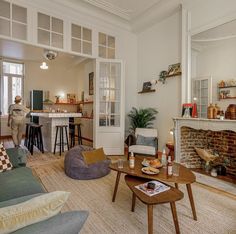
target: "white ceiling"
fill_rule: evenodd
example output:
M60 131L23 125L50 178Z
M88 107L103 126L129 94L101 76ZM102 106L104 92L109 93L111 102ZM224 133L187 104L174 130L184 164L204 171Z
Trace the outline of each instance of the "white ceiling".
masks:
M26 61L41 62L45 61L49 63L59 63L74 64L76 65L85 60L85 58L69 54L68 53L58 52L58 55L55 60L49 61L45 59L43 55L44 53L44 48L34 46L16 42L8 40L0 39L0 57L2 57L12 59L22 60Z

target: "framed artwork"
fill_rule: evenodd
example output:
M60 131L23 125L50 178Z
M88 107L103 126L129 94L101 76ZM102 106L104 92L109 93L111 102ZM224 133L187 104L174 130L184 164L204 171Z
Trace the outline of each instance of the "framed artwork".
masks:
M175 64L169 65L168 70L168 75L172 75L180 73L181 71L180 63Z
M90 72L92 73L89 73L89 95L93 95L94 93L94 72Z
M142 91L150 91L151 90L151 86L152 86L151 82L145 82L143 83L143 87Z

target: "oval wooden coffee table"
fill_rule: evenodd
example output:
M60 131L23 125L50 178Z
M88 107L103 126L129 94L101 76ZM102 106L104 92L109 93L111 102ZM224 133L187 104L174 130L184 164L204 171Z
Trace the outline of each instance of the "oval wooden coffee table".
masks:
M138 177L135 177L128 175L125 176L125 181L126 183L133 193L132 202L132 206L131 211L135 212L134 211L135 207L135 203L136 197L145 204L147 205L148 223L148 234L153 234L153 205L163 204L166 203L170 203L172 214L176 232L178 234L180 233L177 215L175 202L183 198L185 196L182 192L175 188L170 186L170 189L168 190L152 196L149 196L135 187L136 186L149 181L151 180L142 178Z
M115 201L121 174L122 173L129 175L152 180L157 180L163 182L170 182L175 184L176 188L178 188L178 184L184 184L186 185L189 198L194 220L197 220L197 217L194 202L191 186L191 184L195 182L196 181L196 177L195 176L191 170L179 164L179 176L170 176L172 177L167 176L166 169L162 168L159 169L160 173L156 175L150 175L144 174L141 170L143 166L142 165L143 157L136 157L135 160L135 168L130 170L129 166L128 161L124 161L124 163L123 168L118 168L118 167L117 163L113 163L109 166L111 170L117 171L117 173L115 185L112 199L113 203Z

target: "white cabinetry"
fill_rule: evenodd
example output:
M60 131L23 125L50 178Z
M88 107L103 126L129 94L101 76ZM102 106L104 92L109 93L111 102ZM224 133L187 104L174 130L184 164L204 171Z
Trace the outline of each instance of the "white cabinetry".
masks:
M17 39L22 40L27 40L27 8L16 5L6 1L0 0L0 35Z
M75 24L71 24L71 50L74 52L76 52L88 55L92 55L92 30Z
M64 36L63 31L63 20L57 18L38 12L38 22L37 29L38 37L37 42L40 44L62 49L64 47L63 44L63 40Z

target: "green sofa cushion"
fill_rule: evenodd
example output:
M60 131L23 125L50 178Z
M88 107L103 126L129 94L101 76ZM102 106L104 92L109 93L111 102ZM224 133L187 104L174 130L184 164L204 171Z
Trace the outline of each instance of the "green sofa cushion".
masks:
M13 170L0 173L0 186L1 190L0 195L0 202L12 199L23 196L25 196L38 193L43 193L45 192L39 181L34 177L30 168L25 167L22 167L14 169Z
M88 216L88 212L86 211L70 211L72 212L61 213L47 220L33 224L18 230L12 233L13 234L78 234Z
M10 161L12 164L14 168L23 167L21 166L26 166L27 154L28 154L27 150L20 148L10 148L6 149L6 151L9 157Z

